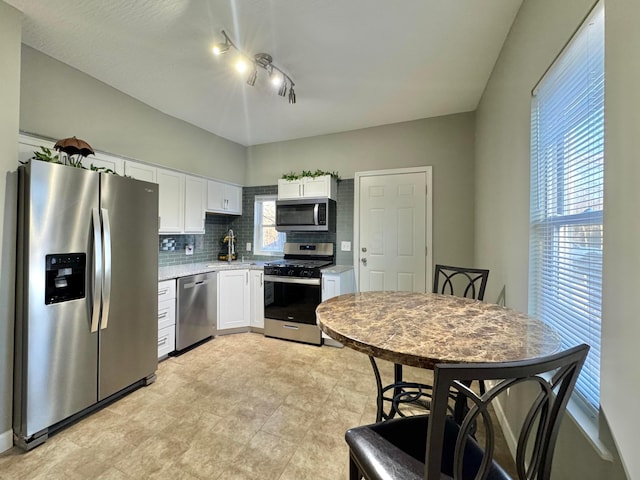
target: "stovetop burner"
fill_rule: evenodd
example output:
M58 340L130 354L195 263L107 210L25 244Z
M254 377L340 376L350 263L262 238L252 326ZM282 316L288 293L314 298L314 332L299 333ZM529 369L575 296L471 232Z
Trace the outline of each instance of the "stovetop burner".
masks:
M297 277L317 278L321 277L321 268L334 264L333 249L333 243L327 243L312 244L306 243L286 243L284 250L285 255L283 259L265 263L264 271L265 275L271 275Z
M265 263L265 266L274 267L306 268L321 268L330 265L334 262L326 260L309 260L284 259Z

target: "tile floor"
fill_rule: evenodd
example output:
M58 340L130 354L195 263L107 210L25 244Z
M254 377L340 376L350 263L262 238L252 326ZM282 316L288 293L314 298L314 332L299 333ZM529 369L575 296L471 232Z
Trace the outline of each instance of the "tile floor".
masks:
M284 480L347 480L348 452L343 435L349 427L373 422L375 418L375 385L368 357L347 348L318 347L266 338L259 334L245 333L218 337L178 357L172 357L159 363L156 382L133 393L51 437L46 443L27 453L14 449L0 456L0 479L165 479ZM380 362L383 373L389 379L393 368L388 362ZM412 371L409 375L424 375L425 371Z

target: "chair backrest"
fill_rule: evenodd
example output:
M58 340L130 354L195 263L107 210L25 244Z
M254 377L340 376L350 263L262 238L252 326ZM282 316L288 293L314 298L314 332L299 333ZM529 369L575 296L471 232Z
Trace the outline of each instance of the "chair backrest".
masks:
M435 267L433 289L433 293L437 293L453 295L479 300L483 300L489 272L489 270L481 269L459 267L436 264Z
M491 468L495 444L494 432L500 426L494 426L488 409L498 395L521 384L530 384L532 390L523 397L530 397L529 407L520 427L517 448L515 462L519 480L546 480L550 478L553 454L562 416L590 347L584 344L553 355L533 360L499 363L455 364L437 364L434 370L434 388L427 434L425 480L441 479L441 470L455 479L463 478L462 473L466 469L465 478L482 479ZM453 393L467 396L469 409L460 424L454 452L447 451L444 444L445 424L449 430L451 420L447 418L447 406ZM469 476L470 461L464 457L467 441L477 428L485 437L479 441L484 451L481 461L474 459L471 469L478 474ZM493 387L480 396L467 387L474 380L495 380Z

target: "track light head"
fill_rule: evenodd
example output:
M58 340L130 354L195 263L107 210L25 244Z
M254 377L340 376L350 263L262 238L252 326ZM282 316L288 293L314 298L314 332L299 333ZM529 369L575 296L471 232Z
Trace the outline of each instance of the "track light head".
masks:
M289 90L289 104L295 104L296 102L296 97L293 86L291 86Z
M213 54L217 56L225 53L229 50L230 46L230 45L226 44L215 44L212 49Z
M287 85L286 82L282 82L279 89L278 90L278 95L284 97L286 94L287 89Z
M247 79L247 84L250 86L254 86L257 78L257 68L254 66L252 70Z

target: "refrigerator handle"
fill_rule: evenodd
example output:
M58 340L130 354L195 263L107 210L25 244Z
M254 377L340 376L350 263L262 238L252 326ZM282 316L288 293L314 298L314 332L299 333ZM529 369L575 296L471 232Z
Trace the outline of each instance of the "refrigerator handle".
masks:
M91 320L91 332L94 333L98 331L100 315L100 311L102 291L102 279L103 275L102 268L102 241L100 215L98 209L99 208L92 208L92 216L94 247L93 257L94 263L93 295L93 300Z
M103 255L104 261L104 273L102 291L102 314L101 329L106 329L108 325L109 312L110 306L111 280L112 276L111 253L111 239L110 224L108 210L104 208L101 208L102 216L102 225L104 245L104 251Z

